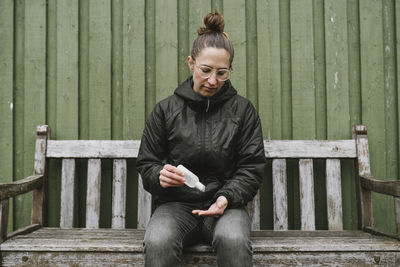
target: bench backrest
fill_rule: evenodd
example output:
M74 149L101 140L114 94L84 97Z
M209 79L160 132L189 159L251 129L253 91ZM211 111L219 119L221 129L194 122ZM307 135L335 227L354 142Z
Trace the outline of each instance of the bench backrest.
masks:
M328 226L330 230L343 230L342 214L341 172L340 159L355 159L358 174L370 175L368 144L365 126L356 126L353 131L355 138L348 140L264 140L265 153L266 157L272 160L273 208L274 230L288 230L287 170L286 159L299 159L299 178L301 230L315 230L315 217L313 159L326 159L326 187ZM56 158L62 159L61 189L60 227L73 227L75 174L75 160L81 158L88 159L87 177L86 228L98 228L100 215L101 165L101 159L113 159L112 198L112 228L125 228L126 191L127 177L127 159L136 158L139 150L140 141L134 140L50 140L48 126L39 126L35 157L35 174L47 172L47 159ZM138 184L138 228L145 228L151 214L151 195L144 190L139 175ZM260 199L258 194L248 206L249 213L252 219L253 230L260 229Z

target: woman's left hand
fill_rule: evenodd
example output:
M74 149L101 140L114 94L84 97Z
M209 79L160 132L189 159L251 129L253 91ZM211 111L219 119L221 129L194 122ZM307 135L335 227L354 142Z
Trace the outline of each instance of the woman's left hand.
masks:
M217 217L222 216L228 204L228 201L226 197L225 196L221 196L217 198L216 202L211 205L208 210L193 210L192 213L201 216L206 216Z

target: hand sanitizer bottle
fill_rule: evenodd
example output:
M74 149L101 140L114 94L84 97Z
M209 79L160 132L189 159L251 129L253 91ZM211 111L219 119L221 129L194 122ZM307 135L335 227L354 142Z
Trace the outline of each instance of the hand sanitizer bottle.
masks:
M202 192L206 191L205 190L205 186L200 182L198 177L185 167L183 165L179 165L176 167L184 173L185 180L185 184L190 187L193 188L195 187L196 188Z

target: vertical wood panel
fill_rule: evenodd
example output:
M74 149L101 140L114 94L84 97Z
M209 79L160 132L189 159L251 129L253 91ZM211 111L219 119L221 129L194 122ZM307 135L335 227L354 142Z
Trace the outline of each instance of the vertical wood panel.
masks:
M315 93L315 115L316 139L326 139L327 124L326 121L327 106L326 96L327 92L326 79L326 66L328 65L325 61L325 52L326 48L325 39L325 25L324 20L326 15L324 11L324 8L326 0L313 0L313 19L314 53L314 71ZM324 176L321 165L318 161L316 164L317 169L315 177ZM323 184L317 184L322 180L317 178L316 185L317 196L318 198L321 191L322 193ZM318 203L322 203L322 201L318 201L316 209L319 207Z
M287 207L288 203L287 194L287 182L286 159L274 159L272 168L273 172L272 180L273 188L273 192L274 222L274 230L288 230L288 211Z
M142 180L142 179L139 174L138 177L138 199L137 220L138 218L137 227L139 229L144 229L146 228L151 216L152 198L151 194L144 190Z
M75 159L62 159L62 166L61 189L61 194L60 199L61 197L60 221L60 228L69 228L73 227L74 217L74 203L75 205L74 197L75 175Z
M14 1L10 0L6 1L0 1L0 53L1 70L0 73L0 125L3 125L0 129L0 162L2 163L0 166L0 183L13 182L13 131L14 89L14 84L13 80L14 76ZM11 232L13 223L12 202L11 200L9 209L10 213L8 224L8 228Z
M258 109L258 84L257 80L258 76L257 69L258 71L257 40L258 39L257 32L257 10L256 1L246 1L245 9L246 11L245 16L246 46L246 79L247 77L246 86L246 94L248 99L252 102L254 106Z
M327 202L328 224L328 230L343 230L342 213L342 199L341 182L341 178L340 159L327 159L326 164L326 182Z
M178 84L178 74L177 69L178 65L177 61L178 57L177 8L177 0L167 0L163 1L156 1L155 12L155 28L156 26L155 35L155 42L156 46L155 50L156 56L156 65L155 69L156 73L156 101L160 101L173 93Z
M146 114L146 118L150 114L156 102L156 40L155 13L155 0L146 0L145 19L145 40L146 48L145 53L146 71L145 75L146 79L145 84L146 92L145 96Z
M178 84L182 83L190 74L187 64L187 57L189 56L191 47L191 42L192 42L189 38L189 1L183 0L178 0Z
M228 34L233 45L235 50L235 54L233 62L233 72L231 76L232 85L233 85L240 95L247 97L247 74L246 67L247 63L246 54L246 47L247 43L246 36L246 0L225 0L223 3L225 23L225 30Z
M264 138L269 139L280 139L282 135L281 105L282 101L281 96L281 76L280 30L279 23L275 23L280 20L279 11L279 0L259 1L257 3L257 41L258 63L257 73L258 77L258 102L260 118L263 124L263 128Z
M314 192L313 169L313 163L311 159L299 159L299 173L300 195L300 200L301 222L301 230L315 230L315 211Z
M385 76L385 72L390 75L387 71L385 64L385 51L390 50L390 46L385 47L385 20L388 19L385 15L385 9L382 1L360 1L360 22L361 58L362 111L362 123L368 126L368 138L375 141L370 143L371 161L371 168L374 175L385 177L390 173L387 165L392 155L391 149L387 146L393 146L393 141L389 139L392 134L393 128L389 125L391 105L389 98L388 92L392 86L387 84L391 82ZM389 228L390 222L393 222L393 202L383 196L374 194L373 199L374 209L377 213L376 220L376 226L385 229Z
M124 123L123 108L124 107L123 102L123 65L125 61L123 58L123 43L124 35L123 28L125 24L129 29L133 25L128 25L124 23L124 15L123 17L124 8L123 1L119 0L111 1L112 8L111 19L112 34L111 38L112 42L111 58L112 60L111 65L112 71L111 84L112 114L111 119L112 127L112 138L118 140L123 139L123 127ZM130 58L128 62L132 61Z
M315 120L315 93L314 70L314 47L313 24L313 0L293 0L290 2L291 48L292 72L292 110L293 122L292 129L294 139L315 138L316 131Z
M111 74L110 70L111 62L111 14L110 10L111 4L110 0L104 0L100 1L92 0L89 3L89 66L89 100L88 98L89 106L89 139L111 139L111 101L110 97L111 93Z
M57 48L56 63L56 76L57 100L56 104L57 124L57 134L56 138L61 139L78 139L78 112L79 110L78 103L78 32L79 22L78 17L79 13L78 4L78 0L69 1L65 0L63 1L57 1L56 13L57 17L56 23L57 27L56 44Z
M23 76L20 81L21 95L23 99L23 110L20 110L19 119L21 119L23 124L19 129L23 134L20 140L22 141L20 149L22 153L21 159L23 164L18 171L21 173L16 177L19 179L27 176L32 173L33 165L35 137L35 132L36 126L45 122L46 114L45 115L46 103L46 81L45 77L46 73L46 38L46 2L42 0L30 1L24 3L23 11L24 19L21 23L23 23L24 37L21 46L23 50ZM31 193L25 195L16 197L16 219L15 223L17 228L26 225L30 223Z
M86 210L86 228L95 228L95 229L99 228L100 217L100 213L101 179L101 159L88 159L87 179L87 183Z
M126 160L120 159L115 159L113 163L113 177L112 200L112 229L125 229L126 209L126 193L127 171L127 165Z
M141 0L129 1L125 0L123 3L123 27L123 101L123 133L122 138L127 139L140 139L144 128L145 120L145 102L143 101L145 97L145 29L144 25L145 21L145 1Z
M25 32L25 6L24 1L20 0L15 2L15 37L15 45L14 49L15 59L14 77L15 81L14 102L14 129L22 129L14 132L14 175L13 180L16 180L24 178L24 129L24 86L25 66L24 68L25 58L25 51L24 47L25 37L24 30ZM23 225L16 223L23 214L23 212L20 212L23 206L17 204L20 199L15 198L14 217L15 217L14 226L15 229Z

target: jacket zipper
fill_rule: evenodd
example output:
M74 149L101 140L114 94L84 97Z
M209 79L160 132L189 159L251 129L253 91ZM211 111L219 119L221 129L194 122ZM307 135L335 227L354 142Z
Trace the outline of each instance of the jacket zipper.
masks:
M204 170L205 160L205 156L206 138L206 121L207 113L209 109L210 104L210 100L208 98L207 101L207 107L205 113L203 113L202 117L202 121L201 138L202 142L201 144L202 162L203 168Z

